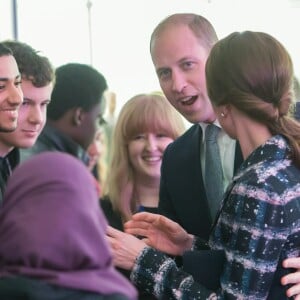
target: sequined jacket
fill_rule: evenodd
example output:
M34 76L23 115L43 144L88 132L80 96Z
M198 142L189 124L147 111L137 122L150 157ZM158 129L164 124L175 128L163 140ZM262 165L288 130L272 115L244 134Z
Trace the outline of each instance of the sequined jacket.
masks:
M193 277L177 268L175 262L160 252L148 247L144 249L137 259L131 274L131 278L136 285L145 289L154 294L160 299L285 299L285 288L280 283L280 278L285 272L281 266L283 259L293 256L299 256L300 242L300 171L292 162L289 157L290 151L287 141L281 136L277 135L268 140L265 144L257 148L245 161L225 194L222 205L209 241L211 249L221 249L225 251L225 260L223 272L220 279L221 289L214 291L209 290L204 286L194 281Z

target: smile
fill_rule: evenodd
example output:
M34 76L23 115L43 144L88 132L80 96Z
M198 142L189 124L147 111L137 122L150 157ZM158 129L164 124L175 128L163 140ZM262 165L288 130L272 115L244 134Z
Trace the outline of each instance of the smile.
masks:
M157 162L161 160L161 157L143 157L144 160L150 162Z

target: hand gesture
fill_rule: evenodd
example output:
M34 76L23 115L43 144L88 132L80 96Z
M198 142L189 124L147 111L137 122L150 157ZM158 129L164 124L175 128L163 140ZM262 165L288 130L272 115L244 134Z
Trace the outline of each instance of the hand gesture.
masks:
M125 269L130 270L132 269L137 256L147 245L139 239L131 235L118 230L110 226L108 226L107 234L107 238L111 246L112 251L113 255L113 261L115 266Z
M293 284L287 291L287 296L290 297L294 296L294 298L292 299L299 300L300 300L300 257L296 257L294 258L289 258L283 261L283 267L288 268L292 268L296 269L296 271L287 275L282 277L281 281L282 285Z
M191 248L193 239L193 236L187 233L180 225L173 221L161 215L143 212L133 215L131 220L125 223L124 228L126 232L138 236L142 237L146 244L163 252L167 253L171 255L182 255L183 252Z

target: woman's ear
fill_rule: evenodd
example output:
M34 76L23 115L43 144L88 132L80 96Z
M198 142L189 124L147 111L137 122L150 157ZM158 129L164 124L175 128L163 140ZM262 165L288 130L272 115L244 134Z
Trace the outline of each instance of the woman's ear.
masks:
M227 104L219 106L220 114L221 117L224 118L228 116L229 113L230 115L231 109L231 108L230 104Z

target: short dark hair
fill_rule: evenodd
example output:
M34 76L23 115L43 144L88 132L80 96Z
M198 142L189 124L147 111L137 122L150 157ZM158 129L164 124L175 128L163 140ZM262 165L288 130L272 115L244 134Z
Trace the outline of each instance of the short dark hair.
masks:
M0 44L0 57L2 56L13 55L13 53L11 49L6 46L2 41Z
M47 117L52 120L59 120L66 112L75 107L80 107L85 111L90 111L96 104L100 103L104 92L107 88L107 85L105 77L95 69L89 65L76 63L68 63L57 68L55 73L56 75L56 83L53 90L51 98L51 102L48 107L47 113Z
M21 76L25 79L30 80L35 87L42 87L47 85L55 80L54 70L52 66L47 57L40 55L38 51L34 49L27 44L18 41L8 40L3 42L5 46L11 49L12 53L16 60Z

